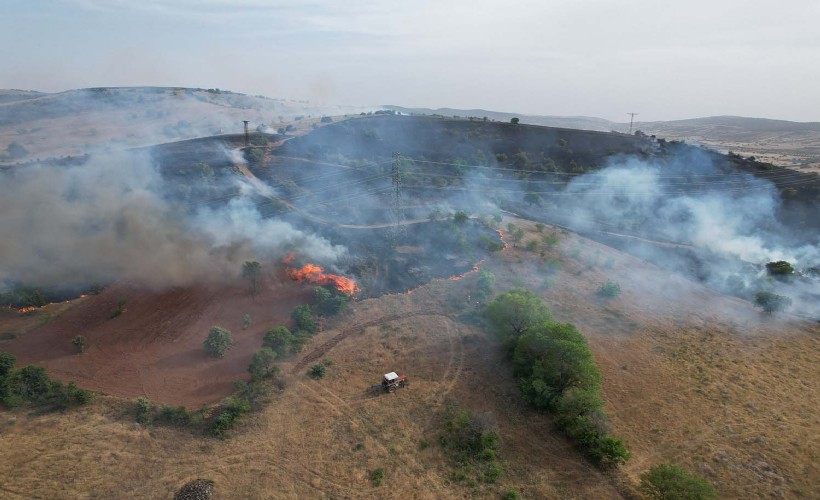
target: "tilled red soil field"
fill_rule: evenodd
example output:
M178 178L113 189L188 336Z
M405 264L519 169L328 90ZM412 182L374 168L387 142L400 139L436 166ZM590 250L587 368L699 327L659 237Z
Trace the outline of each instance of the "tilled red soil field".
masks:
M45 366L50 375L65 381L74 380L82 387L121 397L144 396L156 403L193 407L217 401L233 392L233 381L248 377L247 368L254 352L260 349L264 332L275 326L289 324L291 308L309 301L311 287L270 279L261 284L259 293L252 298L245 283L240 281L228 286L213 287L199 286L173 289L159 292L143 290L126 283L114 284L99 295L78 299L73 307L49 322L16 339L3 343L3 349L18 357L18 365L35 364ZM215 325L230 329L235 343L223 359L208 358L202 344L210 328ZM86 352L78 355L70 339L83 334L87 340ZM111 318L120 300L126 300L126 311L118 317ZM243 314L251 315L252 326L242 329Z

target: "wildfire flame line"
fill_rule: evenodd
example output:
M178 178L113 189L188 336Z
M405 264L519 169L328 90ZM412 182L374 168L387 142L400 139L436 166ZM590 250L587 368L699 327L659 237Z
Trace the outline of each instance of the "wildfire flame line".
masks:
M327 273L319 266L309 263L300 268L293 268L287 269L288 276L294 281L300 283L310 283L324 285L330 285L349 296L353 296L359 290L354 281L345 277ZM292 261L292 257L290 254L286 259L290 258L286 263Z

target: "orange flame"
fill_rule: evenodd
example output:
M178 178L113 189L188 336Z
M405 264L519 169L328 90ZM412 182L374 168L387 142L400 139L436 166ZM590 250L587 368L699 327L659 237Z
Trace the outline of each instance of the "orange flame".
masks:
M286 264L290 264L293 260L295 257L295 252L291 252L285 256L282 260L283 263Z
M298 269L292 268L287 270L288 276L293 280L300 283L311 283L323 285L331 285L340 291L348 295L353 296L359 290L355 282L348 278L332 274L326 274L321 267L309 263Z

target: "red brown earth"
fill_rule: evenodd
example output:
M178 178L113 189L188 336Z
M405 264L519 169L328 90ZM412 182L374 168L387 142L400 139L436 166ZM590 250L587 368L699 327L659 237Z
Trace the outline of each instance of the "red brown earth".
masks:
M126 283L115 283L99 295L77 299L77 304L51 321L11 341L3 342L3 349L18 357L18 365L35 364L45 367L52 376L64 381L74 380L82 387L121 397L131 398L140 395L160 404L192 407L215 402L231 394L234 380L248 378L247 368L254 352L260 349L264 332L273 327L289 323L291 308L309 301L311 287L270 278L262 284L256 297L251 297L246 283L238 281L229 285L176 288L159 292L141 289ZM223 359L209 358L202 345L210 328L217 325L232 331L234 344ZM84 335L88 341L86 351L78 355L70 340L78 335ZM111 317L121 299L126 300L126 311L118 317ZM243 314L250 314L253 323L248 329L241 328Z

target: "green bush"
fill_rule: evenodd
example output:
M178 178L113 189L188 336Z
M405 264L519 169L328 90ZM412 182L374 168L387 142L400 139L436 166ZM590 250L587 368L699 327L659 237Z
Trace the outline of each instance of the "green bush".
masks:
M250 405L247 400L231 397L220 408L215 417L210 423L209 432L213 435L219 437L223 437L229 430L233 428L239 417L250 410Z
M267 331L263 338L263 346L270 348L280 357L284 357L292 353L296 342L296 339L293 333L285 327L279 326Z
M607 281L596 292L598 296L605 298L613 298L619 295L621 291L620 285L618 283L611 281Z
M272 349L268 347L263 347L262 349L255 353L248 368L250 374L253 381L257 381L274 376L278 372L278 368L273 364L277 357L277 353Z
M469 214L463 211L456 211L453 216L453 221L457 224L463 225L467 222L469 218Z
M578 448L594 461L605 466L615 466L623 463L630 457L624 441L606 434L606 420L601 393L601 375L586 340L573 325L553 322L549 311L535 294L519 289L514 289L498 296L487 308L487 315L494 330L504 338L512 354L514 373L524 399L537 408L551 412L554 416L557 427L573 440Z
M517 338L535 326L544 322L551 321L552 317L551 313L538 296L532 292L519 288L514 288L498 296L487 306L486 315L493 332L506 342L515 342Z
M142 397L136 398L135 407L135 419L138 423L145 424L150 423L152 415L153 407L152 403L147 399Z
M320 315L329 316L337 314L348 304L351 299L348 295L338 290L331 286L319 286L314 288L313 293L315 307Z
M764 312L768 314L784 310L791 306L793 300L788 297L765 291L760 291L755 294L755 304L763 309Z
M314 319L309 306L305 305L301 305L294 308L291 313L291 317L296 326L296 329L312 334L316 333L318 327Z
M325 365L321 364L315 364L310 368L309 373L310 376L315 379L322 379L325 375L326 369Z
M382 485L385 473L384 474L384 469L380 467L376 469L371 472L370 478L373 483L373 485L377 487Z
M778 261L774 262L770 262L766 264L767 273L772 276L779 277L783 277L790 276L794 274L794 268L789 262L785 261Z
M71 344L76 348L79 353L83 353L86 345L86 339L84 336L80 335L75 337L71 340Z
M251 147L244 150L244 156L248 163L254 165L258 164L262 162L264 158L264 149L257 147Z
M717 495L711 484L704 479L687 473L678 467L667 464L659 464L651 468L641 476L640 490L649 498L655 500L705 500L716 499Z
M223 357L234 341L231 334L228 330L218 326L214 326L210 330L206 339L203 343L204 348L209 355L213 357Z

